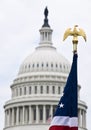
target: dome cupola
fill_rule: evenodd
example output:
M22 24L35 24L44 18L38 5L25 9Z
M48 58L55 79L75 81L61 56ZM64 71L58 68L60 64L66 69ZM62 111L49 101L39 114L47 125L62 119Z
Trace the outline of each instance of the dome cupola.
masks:
M53 44L52 43L52 28L51 30L50 26L48 22L48 17L47 19L48 15L48 11L47 6L44 11L44 17L45 15L44 23L41 29L40 30L40 45L46 45L44 44L49 45Z

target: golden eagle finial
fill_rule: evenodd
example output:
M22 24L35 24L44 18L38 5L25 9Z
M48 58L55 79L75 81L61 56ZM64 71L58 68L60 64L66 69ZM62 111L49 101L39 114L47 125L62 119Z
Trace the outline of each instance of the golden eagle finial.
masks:
M79 28L78 29L78 25L75 25L72 31L71 27L70 29L69 27L65 32L63 37L63 41L69 36L73 36L73 41L72 39L73 45L73 52L77 52L77 46L78 40L78 36L82 36L86 42L86 35L83 29Z

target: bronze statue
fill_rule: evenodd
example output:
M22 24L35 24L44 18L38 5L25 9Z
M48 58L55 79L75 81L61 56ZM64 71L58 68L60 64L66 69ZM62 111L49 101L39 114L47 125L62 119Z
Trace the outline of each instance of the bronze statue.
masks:
M48 14L48 11L47 6L44 11L45 18L47 18Z

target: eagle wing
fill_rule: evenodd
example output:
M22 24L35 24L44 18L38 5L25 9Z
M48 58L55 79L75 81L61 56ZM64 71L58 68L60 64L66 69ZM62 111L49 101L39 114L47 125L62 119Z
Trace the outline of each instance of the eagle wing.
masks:
M63 38L63 42L69 35L73 35L72 34L71 28L68 28L65 32Z
M86 35L83 29L79 28L78 35L82 36L86 42L86 39L87 41Z

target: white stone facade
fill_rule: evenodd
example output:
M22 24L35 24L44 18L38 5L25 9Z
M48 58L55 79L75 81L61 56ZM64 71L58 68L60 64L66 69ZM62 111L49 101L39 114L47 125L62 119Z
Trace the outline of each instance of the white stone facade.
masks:
M60 54L58 54L55 47L53 47L52 42L52 30L48 27L42 27L40 30L40 42L34 53L28 56L21 65L19 71L18 75L11 86L12 97L11 100L7 101L4 106L5 112L5 125L4 130L40 130L40 128L44 130L48 130L50 122L53 116L53 114L61 96L70 70L70 65L67 59ZM86 112L87 108L86 103L80 100L80 90L81 88L79 84L78 86L78 113L79 121L78 119L79 125L79 130L86 130Z

